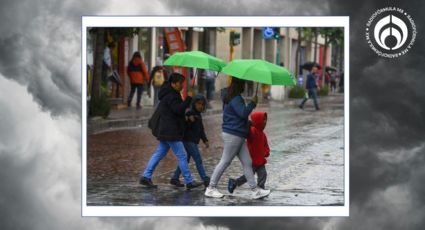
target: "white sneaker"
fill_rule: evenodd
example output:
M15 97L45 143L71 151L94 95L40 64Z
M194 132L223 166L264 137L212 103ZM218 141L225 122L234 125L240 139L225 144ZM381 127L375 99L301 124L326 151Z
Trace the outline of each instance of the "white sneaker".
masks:
M217 190L217 188L213 188L207 187L206 191L205 192L205 196L210 197L216 198L220 198L224 196L224 195Z
M260 189L262 188L257 187L253 189L252 190L252 199L258 199L268 196L270 194L270 190Z

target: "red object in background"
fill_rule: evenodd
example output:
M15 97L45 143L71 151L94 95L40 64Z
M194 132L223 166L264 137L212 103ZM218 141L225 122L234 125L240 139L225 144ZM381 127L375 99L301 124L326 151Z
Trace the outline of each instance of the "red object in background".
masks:
M176 52L184 52L185 50L185 45L183 39L182 39L180 30L176 27L172 28L164 28L164 32L167 43L167 44L169 48L170 55L171 55ZM187 69L183 67L177 67L173 66L173 72L177 72L185 76L185 79L183 93L183 99L185 99L187 95L187 86L188 82L187 80L188 78Z
M319 63L322 68L318 71L319 78L318 80L320 84L321 86L323 82L323 70L324 72L326 68L325 59L325 47L324 45L320 45L319 54ZM326 51L329 52L329 49Z
M320 45L319 54L319 65L323 68L321 69L325 68L324 63L324 56L325 58L324 51L324 46L322 45Z

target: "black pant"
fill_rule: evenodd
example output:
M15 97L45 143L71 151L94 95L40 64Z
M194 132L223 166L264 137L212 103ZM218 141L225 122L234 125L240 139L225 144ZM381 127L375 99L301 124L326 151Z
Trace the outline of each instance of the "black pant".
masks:
M253 167L254 175L256 172L257 176L257 186L263 189L265 188L265 184L267 176L267 172L264 164L263 166ZM247 180L245 176L244 175L236 179L236 182L237 186L240 186L247 182Z
M331 81L331 92L335 92L336 90L336 82L335 81Z
M143 84L133 84L132 82L131 86L131 90L128 98L128 104L131 104L132 99L137 88L137 105L140 106L141 98L143 90Z

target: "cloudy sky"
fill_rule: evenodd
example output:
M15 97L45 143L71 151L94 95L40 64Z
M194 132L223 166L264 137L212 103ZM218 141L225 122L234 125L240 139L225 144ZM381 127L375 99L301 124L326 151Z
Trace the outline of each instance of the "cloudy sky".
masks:
M111 0L95 1L24 0L20 1L1 1L0 6L0 213L0 229L166 229L171 226L187 229L249 229L261 225L268 229L422 229L425 224L425 160L425 78L421 66L425 61L424 17L425 7L421 0L411 1L302 1L240 0L231 2L222 0L174 1L115 1ZM81 106L81 19L83 15L312 15L350 15L350 92L350 136L350 217L346 218L160 218L113 218L81 218L80 116ZM377 9L393 5L405 9L415 20L418 33L417 40L408 54L393 60L378 57L368 46L364 38L364 28L369 16Z

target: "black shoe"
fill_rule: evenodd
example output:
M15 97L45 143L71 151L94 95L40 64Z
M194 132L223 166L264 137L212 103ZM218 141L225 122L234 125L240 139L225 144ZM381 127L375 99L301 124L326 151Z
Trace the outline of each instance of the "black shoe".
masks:
M209 177L205 177L203 180L204 187L207 188L208 187L210 182L210 178Z
M298 107L303 110L303 106L299 105Z
M177 187L184 187L184 183L183 185L179 180L180 179L171 179L170 181L170 185L171 184Z
M154 185L151 179L150 179L146 177L141 177L139 183L141 184L148 188L157 188L157 185Z
M228 184L228 191L231 193L233 193L235 188L237 187L236 180L232 179L229 179Z
M128 101L127 103L128 107L131 107L131 101Z
M197 182L193 181L193 182L186 184L186 190L189 190L200 186L204 184L200 182Z
M319 108L318 106L316 109L317 111L321 109Z
M141 109L143 107L139 104L137 104L136 107L136 109Z

